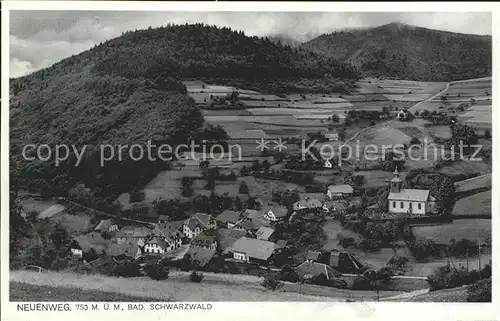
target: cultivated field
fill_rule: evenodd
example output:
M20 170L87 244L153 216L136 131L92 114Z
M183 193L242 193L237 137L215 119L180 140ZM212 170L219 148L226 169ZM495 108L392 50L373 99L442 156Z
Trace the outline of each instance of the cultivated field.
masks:
M466 197L460 199L456 202L452 212L454 216L467 215L492 216L492 211L491 207L492 203L492 195L491 191L486 191L479 193Z
M412 231L417 239L430 239L437 243L449 244L451 239L459 240L463 238L472 239L480 239L484 241L491 239L492 224L490 219L456 219L449 223L433 225L417 225L412 227Z

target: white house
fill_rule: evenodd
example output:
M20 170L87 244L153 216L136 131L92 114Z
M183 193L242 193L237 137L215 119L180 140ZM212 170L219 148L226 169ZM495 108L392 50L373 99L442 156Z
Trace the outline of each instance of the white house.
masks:
M269 207L264 211L264 217L266 220L274 222L286 216L288 212L287 207L278 205L274 205Z
M402 187L403 183L396 168L393 175L393 178L390 183L390 192L388 196L388 205L390 213L406 213L410 215L426 215L435 211L435 198L429 194L429 190L417 189L403 189Z
M325 138L326 138L330 141L335 141L339 140L339 136L337 132L328 132L325 134Z
M333 166L331 162L327 159L326 161L325 159L324 166L326 168L332 168Z
M353 194L354 192L353 188L349 185L345 184L343 185L330 185L328 188L326 193L329 199L332 199L336 197L340 197L349 196Z
M144 252L147 253L152 253L161 254L169 251L171 248L166 242L162 240L158 237L154 237L146 241L144 247Z
M197 213L184 222L182 227L183 229L183 234L190 239L192 239L199 235L203 231L209 229L216 228L216 223L215 219L211 215L203 213Z
M409 111L405 109L402 109L397 113L396 118L399 120L406 120L411 117L410 113Z

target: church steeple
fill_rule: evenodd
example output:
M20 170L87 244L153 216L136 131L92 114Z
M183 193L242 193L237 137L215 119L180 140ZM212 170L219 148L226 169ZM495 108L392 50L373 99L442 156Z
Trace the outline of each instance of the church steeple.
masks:
M401 191L402 187L402 181L400 178L399 171L398 173L397 166L393 174L393 179L392 177L390 184L392 194L393 193L398 193Z

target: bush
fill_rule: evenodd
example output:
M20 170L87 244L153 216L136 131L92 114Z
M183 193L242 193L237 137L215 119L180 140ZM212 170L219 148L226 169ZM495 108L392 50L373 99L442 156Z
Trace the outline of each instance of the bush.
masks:
M373 288L370 279L366 278L368 277L360 276L356 276L353 281L352 290L372 290Z
M280 280L285 281L296 283L300 281L300 278L296 271L289 265L284 265L281 270L280 275Z
M492 294L491 283L491 278L487 278L489 279L485 279L481 280L476 283L471 285L468 289L467 302L492 302L492 297L491 299Z
M421 143L419 139L415 137L413 137L410 141L410 145L420 145Z
M116 276L127 277L133 277L140 276L140 269L138 264L134 262L126 262L117 266L114 270L112 274Z
M262 284L262 286L273 291L275 291L281 287L282 287L283 283L278 279L276 277L270 276L266 276L263 281Z
M169 271L167 267L159 263L154 263L145 267L146 274L152 279L155 280L164 280L168 278L169 276Z
M204 279L204 275L195 271L193 271L190 275L190 280L195 283L199 283Z
M241 181L239 185L239 193L242 194L248 194L249 190L247 183L245 181Z
M131 192L129 200L130 203L141 202L145 200L145 195L143 191L136 190L132 192Z
M459 287L463 285L471 284L478 280L480 276L479 272L475 270L469 272L464 268L452 268L449 264L442 267L437 268L432 275L427 276L427 280L431 291L442 289L450 288Z

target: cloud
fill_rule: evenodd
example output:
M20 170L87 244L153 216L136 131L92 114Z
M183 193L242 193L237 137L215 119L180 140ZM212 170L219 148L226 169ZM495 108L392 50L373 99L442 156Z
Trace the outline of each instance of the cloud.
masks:
M373 13L353 12L322 13L316 12L170 12L96 11L11 11L10 25L11 41L11 76L20 76L48 66L62 59L86 50L99 43L118 36L125 31L160 26L169 23L179 24L186 23L204 23L212 25L224 26L243 31L249 35L266 36L277 35L286 36L303 42L321 34L343 29L373 27L396 21L418 26L455 32L482 34L491 34L491 13L424 13L414 12L410 13L392 12Z

